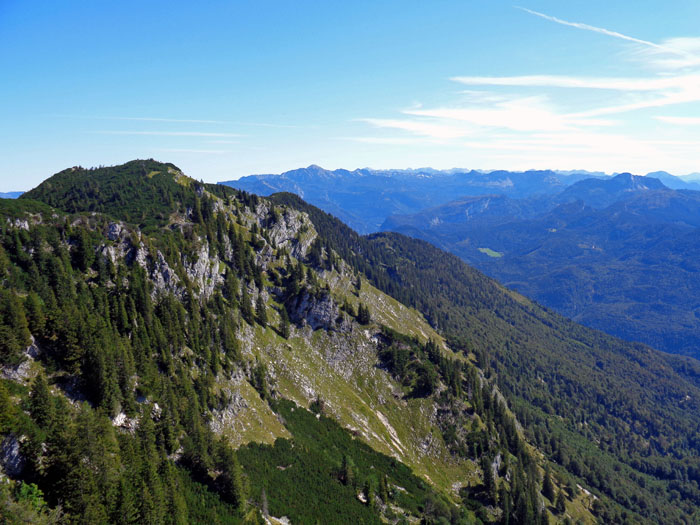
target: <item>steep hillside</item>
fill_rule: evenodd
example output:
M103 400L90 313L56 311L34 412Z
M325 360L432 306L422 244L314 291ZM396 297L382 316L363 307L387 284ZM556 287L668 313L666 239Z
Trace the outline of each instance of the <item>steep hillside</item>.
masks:
M541 451L584 483L629 509L659 523L682 520L679 510L687 516L695 514L699 500L698 426L698 362L662 354L642 345L627 343L571 322L498 285L459 260L426 243L396 234L379 234L361 238L337 220L285 193L272 199L308 212L319 232L336 251L379 288L422 311L456 347L472 348L479 365L499 384L533 442L539 445ZM604 518L608 522L623 518L612 514Z
M1 202L4 220L0 240L1 317L0 331L2 468L12 483L0 485L0 513L9 521L88 523L253 523L268 519L268 513L302 524L322 518L325 523L423 521L427 523L542 522L549 516L594 521L580 494L565 490L555 503L553 494L541 495L543 462L524 439L500 394L459 347L456 354L418 313L376 288L354 271L318 232L305 213L220 186L206 186L184 176L175 166L136 160L122 167L63 171L17 201ZM120 186L132 200L151 198L144 213L133 203L123 207ZM563 472L552 476L556 486L568 479Z

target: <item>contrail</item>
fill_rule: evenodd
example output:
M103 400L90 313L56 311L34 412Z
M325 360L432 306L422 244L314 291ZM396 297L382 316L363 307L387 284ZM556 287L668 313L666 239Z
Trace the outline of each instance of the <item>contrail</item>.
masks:
M553 16L545 14L524 7L514 6L518 9L550 21L563 25L593 32L640 44L660 50L682 56L687 56L686 52L671 48L649 41L636 38L614 31L582 23L566 21Z

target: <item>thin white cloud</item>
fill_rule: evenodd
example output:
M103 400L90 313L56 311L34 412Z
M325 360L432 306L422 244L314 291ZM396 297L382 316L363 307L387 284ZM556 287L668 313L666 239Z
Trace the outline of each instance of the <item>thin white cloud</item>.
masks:
M74 115L52 115L53 117L60 118L95 120L133 121L152 122L175 123L213 124L229 124L225 121L206 119L182 119L176 118L154 117L115 116L96 116Z
M214 124L224 124L228 123L224 121L214 120L186 119L167 118L149 117L94 117L96 118L106 120L140 121L149 122L183 123L191 123Z
M163 148L155 150L160 152L181 153L207 154L214 154L216 155L220 154L229 153L228 151L224 150L196 149L181 148Z
M73 115L51 115L52 117L59 118L84 119L91 120L105 120L124 121L147 122L178 123L207 124L224 124L242 126L289 129L295 129L312 127L316 126L303 126L270 122L232 121L208 119L187 119L156 117L115 116L95 116Z
M700 37L677 37L663 40L662 43L664 47L662 50L644 47L640 47L633 51L632 57L648 67L662 71L690 70L695 69L700 66ZM672 48L683 52L683 54L671 53L664 51L669 48Z
M271 123L261 122L231 122L234 124L244 126L260 127L269 128L292 129L299 129L311 127L316 127L314 126L304 126L288 124Z
M590 109L570 114L567 117L583 119L600 116L700 101L700 74L688 74L665 77L613 78L582 77L551 75L534 75L499 77L489 77L465 76L453 77L452 80L467 85L484 85L514 87L571 88L646 93L652 96L641 100L622 101L617 104Z
M444 124L450 121L456 121L469 124L479 129L488 128L500 128L520 132L557 131L565 130L577 125L611 125L610 121L586 121L586 117L572 116L562 114L552 107L547 98L542 96L531 96L529 97L514 97L492 104L456 108L446 107L404 110L403 113L411 116L437 119Z
M547 87L635 91L656 91L662 89L673 88L677 86L677 78L623 78L583 77L556 75L525 75L521 76L491 77L487 76L462 76L452 77L451 80L467 85L484 85L514 87Z
M655 119L670 124L685 126L696 126L700 125L700 117L688 117L666 116L656 116Z
M366 118L357 120L368 123L377 128L385 128L398 129L434 139L451 139L463 137L469 135L471 131L467 128L463 126L456 126L438 122L420 121L416 120Z
M356 137L337 137L338 140L350 141L368 144L387 145L418 145L427 143L425 138L397 137L384 137L362 136L358 136Z
M353 137L345 139L363 143L405 145L406 156L432 155L439 159L460 157L469 160L469 164L494 165L508 169L531 168L580 168L603 171L635 171L645 173L656 169L687 171L700 161L697 145L700 141L700 134L691 126L700 127L700 117L696 117L700 94L700 38L672 38L656 43L594 26L563 20L524 8L529 13L562 25L595 32L626 41L629 53L614 55L630 64L652 69L653 75L638 67L638 76L614 77L560 75L480 76L456 76L450 79L465 86L467 90L457 93L455 101L432 106L418 102L393 117L360 119L375 128L394 131L397 136ZM686 116L654 116L654 110L672 106L687 107ZM681 134L674 127L685 126Z
M196 131L132 131L110 130L104 131L97 131L98 134L115 135L133 135L137 136L141 135L150 136L178 136L201 137L242 137L243 135L235 133L200 132Z
M594 26L583 23L568 21L523 7L516 6L516 8L528 13L559 24L605 35L635 43L650 47L659 50L680 55L685 55L684 51L668 47L649 41L637 38L607 29Z

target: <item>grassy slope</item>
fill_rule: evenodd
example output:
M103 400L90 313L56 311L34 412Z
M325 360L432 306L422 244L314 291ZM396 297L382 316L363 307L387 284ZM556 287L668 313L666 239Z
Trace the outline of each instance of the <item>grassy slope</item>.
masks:
M401 387L384 371L379 368L373 334L378 326L363 327L355 326L350 334L338 334L321 330L295 329L289 340L283 340L274 330L257 326L244 328L243 354L265 363L276 381L276 386L281 396L305 407L318 397L325 402L325 411L375 449L402 461L446 492L450 492L454 484L477 480L475 465L468 461L457 461L450 455L432 419L432 401L428 399L402 399ZM360 298L369 306L374 318L382 321L394 319L394 327L410 327L409 334L441 340L416 311L404 307L397 312L393 308L396 301L365 283ZM259 409L259 396L255 390L246 387L239 390L249 406L256 407L257 415L248 412L246 417L253 415L257 420L242 431L237 430L242 424L224 430L234 443L244 443L249 441L270 442L274 438L287 436L270 410ZM273 423L266 427L264 421Z

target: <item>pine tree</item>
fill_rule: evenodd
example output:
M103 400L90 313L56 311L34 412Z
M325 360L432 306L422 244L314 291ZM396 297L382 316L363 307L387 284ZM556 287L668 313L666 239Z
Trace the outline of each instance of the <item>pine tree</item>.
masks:
M241 314L248 324L253 324L254 320L253 308L251 303L251 299L247 289L247 287L244 283L241 296Z
M10 364L15 365L20 363L24 358L23 351L28 347L31 342L31 336L24 310L23 304L15 294L11 292L0 290L0 363Z
M290 335L290 322L286 307L282 306L280 310L280 333L283 338L288 339Z
M542 494L548 499L553 503L555 499L555 492L551 477L550 470L548 466L545 471L542 488Z
M501 502L502 514L501 525L510 525L512 509L510 495L504 484L501 485L499 500Z
M497 500L497 488L490 459L486 456L482 456L481 463L483 474L484 493L491 502L495 503Z
M347 455L343 455L342 463L341 467L340 478L343 484L349 486L354 484L354 470L352 461Z
M565 498L563 492L560 487L556 499L555 507L558 514L562 514L566 511L566 507Z
M218 457L217 466L221 473L217 479L217 484L220 493L226 501L232 504L237 511L241 514L245 511L247 505L248 493L242 469L235 453L223 439L216 443Z
M239 287L239 282L232 270L228 270L225 277L224 288L223 287L224 296L229 302L230 304L235 305L238 303Z
M365 325L369 324L371 321L371 315L368 307L367 307L361 302L358 307L357 320L360 324Z
M257 321L262 327L266 327L268 322L267 314L267 310L266 305L262 293L259 293L256 302L256 317Z
M75 255L75 262L77 267L84 272L88 270L93 264L95 256L91 240L85 228L81 228L78 233L76 250Z
M379 496L384 504L388 504L389 497L389 493L387 479L385 474L380 477L379 488Z
M199 197L195 196L195 200L194 205L192 211L192 222L199 224L203 222L202 209L201 202Z
M46 320L41 302L41 300L36 292L32 290L29 293L25 301L26 318L28 322L28 326L32 333L38 336L42 335L45 327Z
M29 410L31 416L34 420L42 429L49 429L53 420L54 410L54 406L52 397L47 383L44 374L40 372L35 379L33 387L30 393Z
M374 492L371 483L368 478L364 483L362 492L365 499L366 505L372 508L375 506L374 497Z

